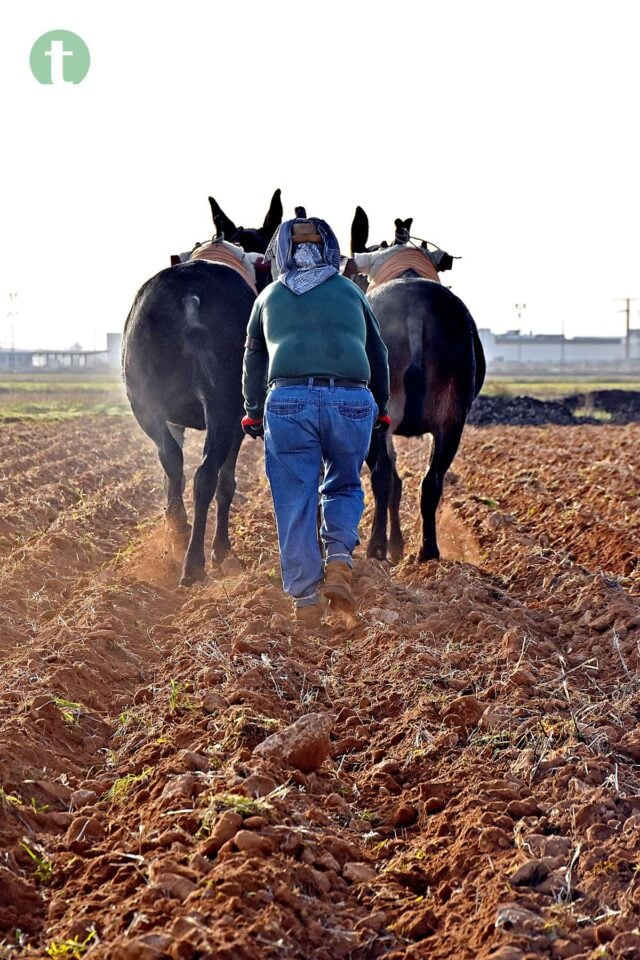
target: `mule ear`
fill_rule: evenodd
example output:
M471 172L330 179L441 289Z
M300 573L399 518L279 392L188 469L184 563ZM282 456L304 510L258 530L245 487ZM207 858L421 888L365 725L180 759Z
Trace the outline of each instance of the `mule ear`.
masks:
M404 221L404 226L408 232L410 230L413 222L413 218L410 218Z
M404 221L396 217L395 222L395 231L394 244L402 245L407 244L410 238L410 226L412 222L412 218Z
M369 222L366 213L361 206L357 206L351 226L351 255L365 251L369 230Z
M227 216L214 198L210 196L208 199L211 209L214 224L218 235L223 234L228 240L236 231L236 225Z
M276 230L282 221L283 209L281 199L281 191L278 187L272 196L269 210L265 218L262 228L262 232L268 244Z

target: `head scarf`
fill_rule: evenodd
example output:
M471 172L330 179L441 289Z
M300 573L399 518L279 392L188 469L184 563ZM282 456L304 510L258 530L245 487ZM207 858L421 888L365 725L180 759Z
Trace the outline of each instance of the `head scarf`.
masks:
M312 289L339 272L340 254L338 242L332 230L326 222L318 218L300 218L283 222L270 243L265 258L275 260L278 279L296 295L302 294ZM312 223L322 239L322 244L308 243L292 244L292 225L300 222Z

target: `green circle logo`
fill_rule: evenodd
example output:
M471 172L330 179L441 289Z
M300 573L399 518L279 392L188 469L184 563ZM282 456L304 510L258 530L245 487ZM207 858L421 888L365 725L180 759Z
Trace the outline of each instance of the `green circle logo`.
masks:
M38 38L31 49L30 58L30 67L35 78L42 84L78 84L86 77L90 64L90 55L87 45L77 34L64 30L52 30Z

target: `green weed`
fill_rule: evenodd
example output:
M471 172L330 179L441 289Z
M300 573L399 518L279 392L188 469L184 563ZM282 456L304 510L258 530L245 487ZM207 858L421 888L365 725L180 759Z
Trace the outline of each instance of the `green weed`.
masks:
M123 561L131 559L135 552L137 545L133 540L126 547L118 549L114 555L105 565L108 567L116 567Z
M374 811L368 810L364 810L359 814L359 818L364 821L372 823L376 823L379 822L379 818L378 814Z
M388 844L390 840L386 839L376 843L372 846L371 851L376 856L383 851Z
M269 805L262 801L253 799L240 795L221 793L212 795L198 831L198 836L206 836L210 834L218 814L230 809L244 818L256 815L263 815L269 810Z
M497 509L499 506L499 501L491 497L487 497L478 495L474 495L472 494L470 499L476 502L481 503L493 509Z
M89 934L81 941L78 936L70 939L59 941L52 941L45 952L47 956L56 960L60 958L65 958L65 960L80 960L96 938L96 934L95 930L91 930Z
M54 697L53 702L60 711L65 721L71 724L77 724L80 718L87 709L82 703L72 701L59 697Z
M189 710L193 708L192 702L187 692L189 687L188 683L182 683L172 679L170 684L169 705L169 710L173 713L179 710Z
M122 803L129 795L136 786L147 780L152 772L152 767L147 767L139 774L128 774L116 780L101 799L109 802L115 805Z
M35 876L38 881L44 884L49 883L52 877L53 871L53 864L46 856L42 856L37 853L24 841L19 841L20 846L25 850L36 866L35 872Z
M0 787L0 802L10 806L22 806L23 802L21 798L15 794L6 791Z
M480 734L470 737L469 744L481 749L490 746L496 749L503 749L508 747L511 742L510 735L506 732L499 731L494 733Z
M279 728L280 724L278 720L259 714L254 714L242 708L234 717L224 738L219 744L219 748L223 753L232 752L242 746L250 745L263 739Z
M137 714L128 711L124 711L119 715L118 722L118 726L115 731L114 736L124 736L133 730L137 730L145 728L149 726L149 721Z

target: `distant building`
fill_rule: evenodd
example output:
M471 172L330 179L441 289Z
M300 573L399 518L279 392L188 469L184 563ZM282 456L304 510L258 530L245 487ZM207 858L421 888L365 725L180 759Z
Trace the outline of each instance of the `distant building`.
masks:
M86 350L71 348L67 350L39 349L33 350L11 349L0 349L0 371L11 372L74 371L89 370L101 370L105 372L111 369L119 369L122 334L118 333L107 333L107 350Z
M116 333L107 333L107 345L108 363L110 367L116 368L120 368L121 358L122 333L118 332Z
M520 330L512 330L502 334L495 334L487 328L481 328L479 332L488 363L494 366L517 364L536 364L548 367L570 365L575 367L594 368L605 366L618 366L622 369L634 369L640 362L640 330L632 329L627 337L581 337L567 338L560 334L522 334Z

